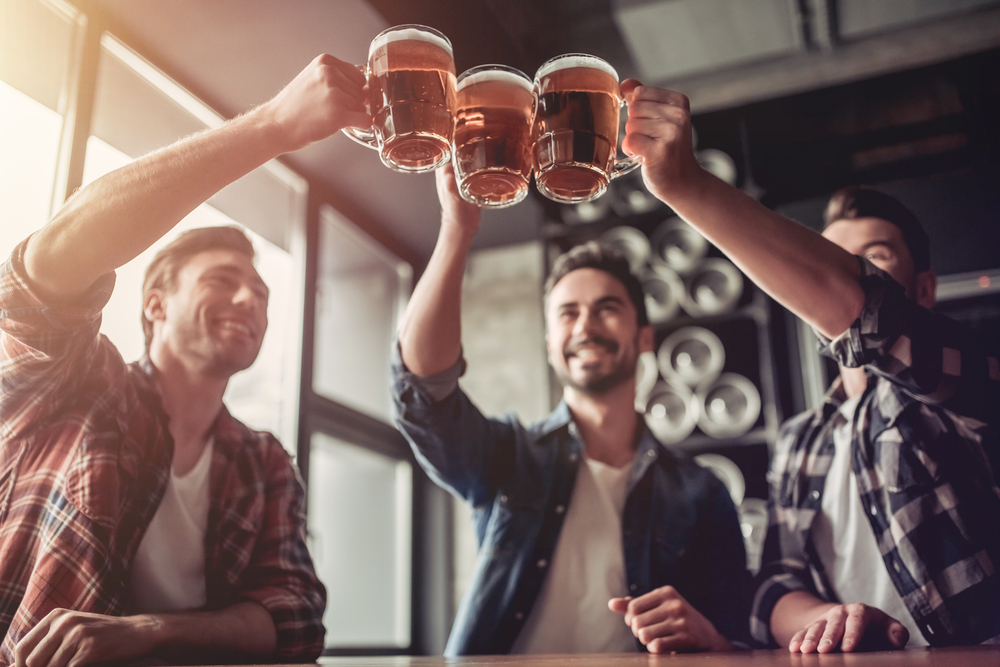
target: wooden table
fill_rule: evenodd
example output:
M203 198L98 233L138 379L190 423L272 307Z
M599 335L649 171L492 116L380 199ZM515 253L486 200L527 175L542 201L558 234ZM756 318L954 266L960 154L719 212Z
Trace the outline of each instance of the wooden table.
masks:
M1000 667L1000 646L975 646L846 654L791 654L785 650L750 651L721 654L710 653L662 655L636 654L512 656L477 656L458 658L395 656L375 657L339 657L321 658L320 664L338 667L786 667Z

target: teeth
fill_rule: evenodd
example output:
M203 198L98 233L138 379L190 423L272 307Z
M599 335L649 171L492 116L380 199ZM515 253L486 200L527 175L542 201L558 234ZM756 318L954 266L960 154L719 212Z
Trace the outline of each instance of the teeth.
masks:
M233 330L243 334L249 336L251 333L250 329L246 326L238 322L226 320L220 322L222 328Z

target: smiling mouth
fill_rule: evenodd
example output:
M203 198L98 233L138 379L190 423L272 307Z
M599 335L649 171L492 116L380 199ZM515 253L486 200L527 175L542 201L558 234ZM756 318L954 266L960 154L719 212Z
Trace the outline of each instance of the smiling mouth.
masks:
M220 330L236 332L237 333L250 338L254 338L254 329L245 323L237 320L227 319L221 319L217 321L217 325Z
M601 338L593 338L585 340L571 343L565 348L564 355L568 358L576 358L586 361L594 359L601 354L614 354L618 349L618 345L613 341Z

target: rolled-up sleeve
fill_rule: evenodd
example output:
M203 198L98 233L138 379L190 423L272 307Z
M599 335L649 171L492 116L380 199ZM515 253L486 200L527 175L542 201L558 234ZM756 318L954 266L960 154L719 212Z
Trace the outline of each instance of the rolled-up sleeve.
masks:
M111 296L116 277L112 272L99 278L85 294L72 303L56 305L46 303L31 284L24 267L24 254L27 241L23 241L0 267L0 439L12 438L20 430L39 423L60 411L66 402L78 394L77 388L87 381L90 366L96 363L102 310Z
M242 576L244 589L238 599L255 601L264 607L272 617L277 634L276 660L287 662L314 661L324 649L325 628L322 621L326 606L326 589L317 577L306 543L305 492L300 475L279 443L274 440L267 463L264 524L251 557L251 561Z
M458 386L457 380L464 371L465 363L461 358L453 367L434 376L420 377L409 371L403 363L398 344L394 340L391 355L392 385L396 426L408 441L422 467L435 482L476 507L491 502L500 478L513 470L516 434L512 424L503 420L486 418Z
M906 296L904 289L887 274L859 256L862 272L861 281L866 297L863 312L846 332L831 341L819 334L822 352L846 367L865 367L890 381L919 400L986 423L996 420L996 406L1000 404L1000 366L998 362L997 345L981 332L922 307Z

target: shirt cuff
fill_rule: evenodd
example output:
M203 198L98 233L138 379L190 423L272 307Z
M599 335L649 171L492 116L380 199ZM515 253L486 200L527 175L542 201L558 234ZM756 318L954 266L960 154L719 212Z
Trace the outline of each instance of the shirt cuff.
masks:
M407 369L402 359L398 338L393 341L391 362L396 376L405 375L411 384L431 398L433 402L440 402L452 394L458 387L458 380L465 372L467 365L463 355L459 357L453 365L437 373L426 376L418 376Z
M855 256L861 268L860 284L865 294L864 306L858 317L845 332L831 340L814 328L815 333L819 340L819 349L822 354L835 360L841 366L852 368L865 366L886 353L887 349L899 334L904 324L907 299L904 288L888 274L863 257Z

